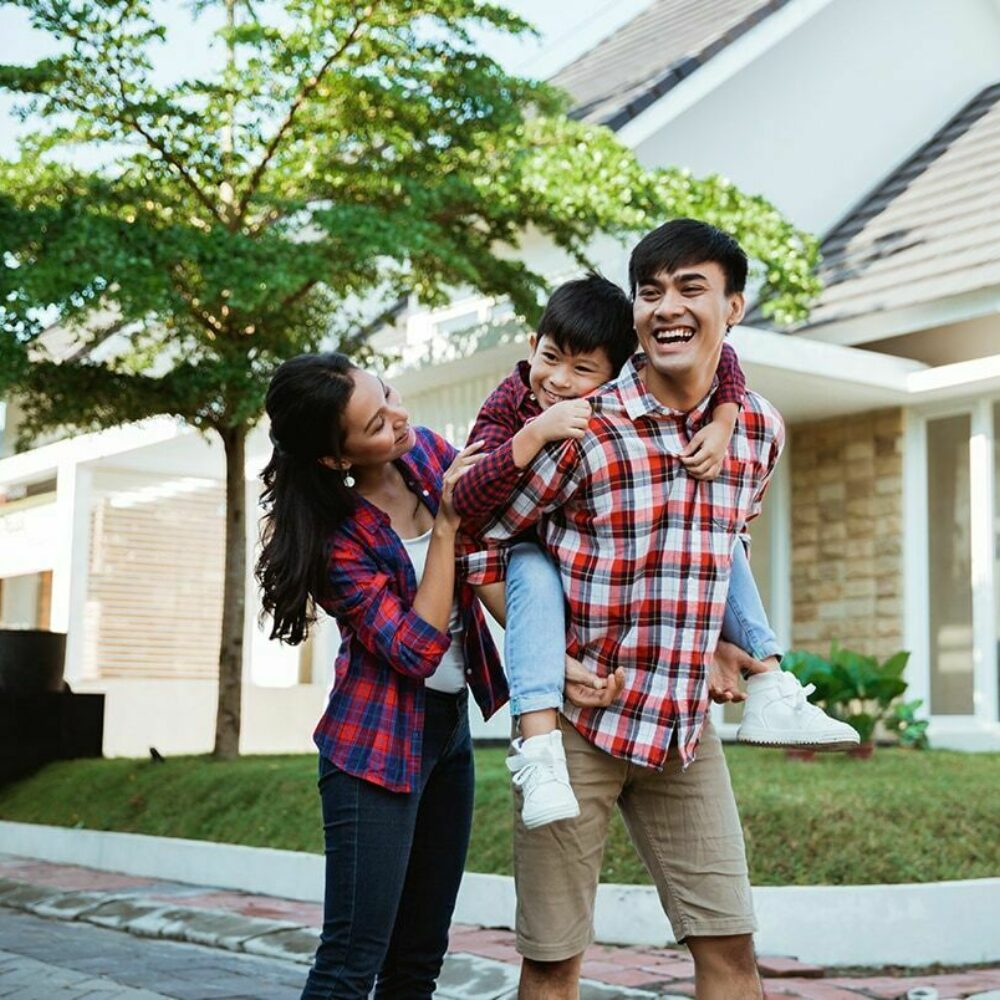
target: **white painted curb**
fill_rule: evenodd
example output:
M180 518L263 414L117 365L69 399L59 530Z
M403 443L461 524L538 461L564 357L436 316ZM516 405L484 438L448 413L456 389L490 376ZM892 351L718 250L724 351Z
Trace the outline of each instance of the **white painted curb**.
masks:
M920 884L755 888L754 901L760 928L755 941L760 954L790 956L824 965L882 965L965 964L1000 961L1000 878ZM304 853L186 840L35 825L0 821L0 853L135 875L243 891L321 903L324 883L324 858ZM654 888L648 886L600 885L595 916L596 941L609 944L660 946L674 941ZM457 922L494 927L512 928L515 909L514 880L505 876L465 873L455 914Z

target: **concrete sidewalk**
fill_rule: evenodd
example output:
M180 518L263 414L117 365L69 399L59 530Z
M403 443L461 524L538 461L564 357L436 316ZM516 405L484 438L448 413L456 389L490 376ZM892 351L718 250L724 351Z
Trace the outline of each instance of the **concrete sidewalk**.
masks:
M307 966L315 949L322 912L318 905L0 856L0 905L61 921L79 921L148 938L172 939ZM919 988L936 991L937 1000L964 998L1000 1000L1000 968L980 969L933 975L848 977L787 958L761 957L759 962L768 998L798 997L810 1000L856 1000L860 997L896 1000ZM693 996L693 962L684 948L649 949L595 946L588 951L583 971L587 981L580 995L586 1000L687 997ZM439 983L438 997L454 1000L507 1000L515 995L519 961L510 931L455 925L452 930L449 954Z

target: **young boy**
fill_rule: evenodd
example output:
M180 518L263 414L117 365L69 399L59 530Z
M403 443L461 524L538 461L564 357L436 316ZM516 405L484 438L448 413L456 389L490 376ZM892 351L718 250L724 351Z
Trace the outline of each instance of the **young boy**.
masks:
M530 341L530 353L484 402L468 440L482 441L484 458L456 483L454 502L465 527L474 531L505 507L525 468L547 443L585 436L592 413L585 396L616 376L637 347L632 302L617 285L594 273L556 288ZM507 571L505 653L512 714L519 719L520 735L507 762L523 792L522 821L528 829L578 815L579 809L568 779L556 712L562 707L566 653L564 597L559 573L530 535L511 546ZM736 545L722 638L750 654L723 648L731 673L736 662L750 675L746 715L738 736L742 741L772 746L803 745L840 749L850 742L852 731L804 701L797 680L779 671L780 647L768 622L742 546ZM747 387L733 347L724 342L717 372L710 420L690 440L680 459L693 478L712 478L719 474ZM742 699L732 677L711 679L713 696L722 701Z

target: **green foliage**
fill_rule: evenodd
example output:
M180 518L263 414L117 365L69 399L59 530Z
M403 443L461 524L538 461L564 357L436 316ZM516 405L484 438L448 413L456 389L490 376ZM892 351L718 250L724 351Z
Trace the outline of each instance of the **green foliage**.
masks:
M443 301L449 288L467 286L512 299L520 315L535 319L544 281L509 253L527 230L539 231L584 263L587 242L597 230L624 235L682 213L700 216L734 231L757 261L767 313L781 321L802 318L816 291L816 241L791 227L764 199L746 196L721 178L695 179L682 170L646 171L609 131L566 119L564 97L542 83L509 75L474 46L470 32L481 27L517 34L531 29L501 6L472 0L401 0L365 6L322 0L288 0L268 5L199 0L188 7L214 21L227 58L213 79L186 78L163 88L152 82L156 51L170 40L144 0L14 0L59 45L59 53L30 66L0 65L0 87L20 98L20 111L41 121L13 160L0 161L0 236L6 251L0 267L0 393L15 389L24 399L28 433L65 424L95 428L154 413L173 413L202 428L242 427L257 419L270 370L283 358L341 337L344 348L356 349L363 325L382 305L412 293L431 305ZM83 349L71 359L48 357L39 335L53 323L76 333ZM97 149L99 166L85 168L70 154Z
M806 651L791 651L783 657L782 668L796 674L803 685L812 684L816 688L814 700L832 716L848 723L858 732L862 741L871 740L879 723L890 719L895 711L895 702L905 691L908 685L902 676L910 655L906 650L898 652L880 664L875 658L842 648L834 643L828 658ZM920 701L909 705L918 706Z
M994 834L1000 825L1000 798L994 793L1000 778L1000 754L972 754L933 750L919 755L894 749L883 750L862 768L842 754L825 754L807 766L789 765L780 752L728 745L726 755L743 824L752 881L755 885L896 883L999 876ZM71 761L53 764L32 777L0 790L0 819L238 843L321 853L322 829L314 755L295 756L251 756L231 763L193 757L168 758L165 764L125 759ZM502 748L476 750L477 781L473 833L467 868L473 871L512 874L512 810L510 782ZM614 817L600 875L603 882L649 883L618 815Z
M923 699L917 699L907 702L896 702L892 707L892 712L884 722L887 729L896 733L901 746L916 749L926 749L930 746L926 731L930 722L926 719L918 719L916 713L923 703Z

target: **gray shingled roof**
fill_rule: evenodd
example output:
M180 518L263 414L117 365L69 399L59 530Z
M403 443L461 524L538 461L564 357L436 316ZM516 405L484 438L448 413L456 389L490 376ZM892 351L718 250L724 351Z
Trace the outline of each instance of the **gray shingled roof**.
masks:
M790 0L656 0L632 20L556 74L550 82L568 91L573 99L575 117L618 129L724 48Z
M875 312L901 308L1000 285L1000 86L998 82L978 95L833 230L822 246L824 258L821 273L826 287L808 322L809 329Z

